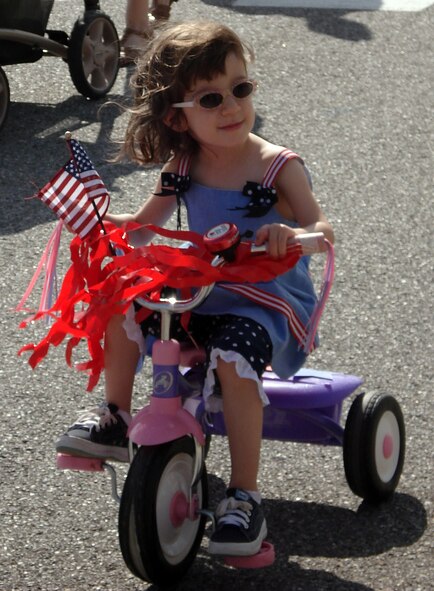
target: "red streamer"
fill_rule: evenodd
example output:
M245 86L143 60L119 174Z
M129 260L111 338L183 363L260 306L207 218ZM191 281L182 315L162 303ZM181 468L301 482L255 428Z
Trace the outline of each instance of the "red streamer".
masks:
M65 356L68 366L72 364L73 349L82 341L86 342L90 360L76 365L77 369L89 374L88 391L92 390L98 382L104 363L103 337L109 320L114 314L125 314L134 299L144 295L155 297L163 286L173 287L184 291L218 282L254 283L271 280L295 265L302 255L301 245L294 245L284 259L275 260L265 254L259 257L251 254L249 245L242 243L237 249L235 261L218 267L211 266L213 257L204 247L202 236L193 232L167 230L151 226L145 227L164 237L194 243L186 249L152 244L134 249L127 243L125 231L106 223L107 234L102 234L96 229L83 240L77 236L70 243L71 265L65 275L57 300L49 310L38 312L20 324L21 328L47 315L53 319L53 323L44 338L37 344L30 343L20 349L19 354L30 350L29 364L34 368L47 356L50 346L58 346L67 338ZM136 321L140 322L149 315L151 311L143 309L136 314ZM138 225L129 225L128 230L137 229ZM122 254L114 256L114 252Z

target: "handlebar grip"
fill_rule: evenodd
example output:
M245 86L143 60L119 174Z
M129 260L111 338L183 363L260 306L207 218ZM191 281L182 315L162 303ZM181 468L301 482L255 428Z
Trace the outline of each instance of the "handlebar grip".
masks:
M311 233L299 234L295 236L288 241L288 246L300 244L302 247L303 255L311 255L313 254L327 251L326 238L322 232L315 233ZM252 244L251 249L252 254L262 254L267 252L267 245L265 244L258 246Z
M303 254L307 255L321 252L325 252L327 249L325 235L321 232L312 233L300 234L295 237L289 241L289 244L297 243L301 244L303 250Z

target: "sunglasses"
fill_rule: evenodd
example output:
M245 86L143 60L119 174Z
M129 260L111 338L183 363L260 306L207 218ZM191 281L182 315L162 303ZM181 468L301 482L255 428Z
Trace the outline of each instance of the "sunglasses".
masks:
M245 80L235 84L228 93L223 94L221 91L205 91L195 94L190 101L174 103L171 107L180 108L193 107L197 105L202 108L208 110L216 109L222 105L227 94L231 94L235 99L240 100L246 99L252 95L257 89L257 82L254 80Z

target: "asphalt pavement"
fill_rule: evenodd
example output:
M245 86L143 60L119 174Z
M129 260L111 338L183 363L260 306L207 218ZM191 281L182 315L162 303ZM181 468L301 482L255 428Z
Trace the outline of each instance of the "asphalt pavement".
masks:
M394 394L403 408L407 434L405 469L393 500L377 508L368 505L351 492L345 480L341 448L264 442L260 482L269 524L269 539L276 547L276 562L271 568L255 571L234 571L206 554L207 535L191 571L178 588L183 591L223 589L297 591L430 591L433 587L433 413L432 390L433 368L433 101L432 33L434 6L418 12L235 8L230 1L180 0L172 6L173 19L210 18L225 21L253 44L258 58L253 72L260 85L257 97L257 134L301 153L311 170L315 191L336 232L337 273L329 305L321 326L322 345L308 361L311 367L363 375L366 389ZM117 515L107 476L56 471L53 442L80 410L101 399L101 386L91 395L85 393L86 378L65 366L62 349L53 351L35 372L16 353L23 344L41 337L44 326L17 329L22 316L13 312L33 273L53 226L53 215L37 200L27 199L52 176L68 156L62 135L68 129L84 144L111 193L111 211L134 211L151 190L159 170L108 162L116 139L121 139L126 119L114 105L99 110L105 101L87 101L75 91L63 60L46 57L36 63L6 67L12 100L9 117L0 135L0 249L1 347L0 386L3 393L0 445L0 591L141 591L153 588L133 576L124 565L118 544ZM219 499L229 467L225 439L214 438L208 460L212 504ZM70 32L83 4L56 0L49 26ZM102 6L122 32L125 2L102 0ZM121 102L127 94L129 72L122 69L108 99ZM135 405L143 405L149 385L149 368L137 379ZM61 253L60 270L67 262L67 236ZM344 403L344 420L350 404Z

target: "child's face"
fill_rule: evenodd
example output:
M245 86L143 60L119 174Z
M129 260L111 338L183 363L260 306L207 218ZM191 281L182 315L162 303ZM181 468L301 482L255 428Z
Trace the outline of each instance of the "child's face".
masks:
M190 133L200 145L226 148L235 147L244 143L253 127L255 118L255 113L252 100L253 92L245 98L236 98L232 92L234 86L247 80L247 72L243 61L233 53L227 56L225 64L225 73L218 75L210 81L206 80L198 80L184 98L184 101L190 101L195 97L194 106L183 108L184 116ZM221 93L223 100L221 104L215 108L211 109L204 108L199 105L198 97L209 92Z

